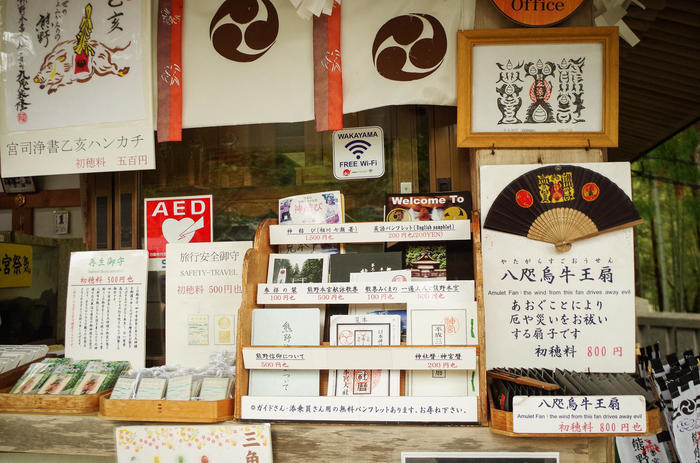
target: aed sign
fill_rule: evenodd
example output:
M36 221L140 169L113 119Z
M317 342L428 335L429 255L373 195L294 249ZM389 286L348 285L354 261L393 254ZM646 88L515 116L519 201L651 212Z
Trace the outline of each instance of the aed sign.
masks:
M334 166L333 171L335 178L341 180L352 179L373 178L382 177L385 171L384 146L383 128L376 126L340 130L333 132L333 160Z
M529 26L549 26L563 21L576 11L582 4L584 0L492 0L493 5L510 19L519 24Z
M180 243L213 242L213 218L212 195L200 196L157 198L145 199L144 209L145 213L145 246L149 254L149 271L165 270L165 255L167 243Z

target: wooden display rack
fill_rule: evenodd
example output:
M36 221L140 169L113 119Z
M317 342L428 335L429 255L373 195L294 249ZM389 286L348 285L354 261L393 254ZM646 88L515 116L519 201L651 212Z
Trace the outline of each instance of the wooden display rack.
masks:
M479 373L479 395L475 397L405 397L405 371L401 370L401 396L380 398L390 406L432 405L432 401L445 404L473 398L476 404L476 419L469 422L424 418L412 420L376 419L369 420L332 418L324 419L319 421L430 422L488 425L488 414L485 362L482 354L484 350L484 322L481 268L481 248L478 212L474 212L471 224L471 233L473 242L475 271L475 286L474 291L477 309L478 331L478 346L407 346L403 343L399 346L371 346L373 352L400 356L399 351L412 348L421 347L437 350L441 349L462 348L472 349L476 356L475 366ZM270 242L270 226L278 223L273 219L265 219L257 228L252 248L247 251L243 264L242 284L243 290L241 306L238 313L235 402L235 420L247 420L251 419L275 420L274 416L253 418L243 417L243 398L247 396L249 381L249 370L245 367L244 350L249 352L263 347L259 346L251 346L251 332L252 310L265 307L257 302L258 284L266 284L269 255L275 251ZM321 373L320 396L316 402L319 406L327 407L361 406L369 397L346 397L326 396L328 375ZM323 354L332 357L338 347L322 343L322 345L307 347ZM301 346L269 346L280 352L300 350ZM287 307L295 302L279 301ZM334 236L332 242L343 242ZM343 365L338 365L335 369L343 369ZM300 421L311 421L301 417ZM376 369L390 369L377 366ZM349 226L354 224L343 224Z
M180 422L213 423L231 420L233 416L234 406L234 399L230 399L215 401L184 401L162 400L143 400L131 399L127 400L109 399L106 395L100 398L98 417L108 420L129 421L164 422Z
M93 414L98 411L100 398L111 393L111 389L94 394L88 394L76 396L72 395L23 394L0 393L0 413L20 413L43 414L78 415Z

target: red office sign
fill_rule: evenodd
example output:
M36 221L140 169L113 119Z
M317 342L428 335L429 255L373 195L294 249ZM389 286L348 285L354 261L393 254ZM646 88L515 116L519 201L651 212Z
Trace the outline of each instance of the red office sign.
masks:
M145 199L145 246L149 253L149 270L165 270L165 259L166 243L172 243L209 242L213 241L213 218L212 195L199 196L156 198Z
M584 0L492 0L493 5L510 19L519 24L529 26L549 26L560 22L566 19L578 9Z

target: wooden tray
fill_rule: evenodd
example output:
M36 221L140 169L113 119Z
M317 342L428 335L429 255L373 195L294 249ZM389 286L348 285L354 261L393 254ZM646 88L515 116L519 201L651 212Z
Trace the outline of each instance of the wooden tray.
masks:
M534 433L517 433L513 432L513 419L512 412L508 412L496 409L491 405L490 412L490 430L495 433L515 437L610 437L618 435L623 436L636 436L654 434L661 432L661 420L660 411L656 408L647 412L647 432L635 434L633 433L617 434L613 433L544 433L540 434Z
M234 414L234 399L229 399L217 401L184 401L162 400L140 400L132 399L128 400L110 399L104 395L100 400L98 417L109 420L165 422L183 422L212 423L231 420Z
M99 410L99 401L102 396L112 393L110 389L96 394L89 394L77 396L69 395L19 394L0 393L0 413L22 413L53 414L72 415L93 414Z

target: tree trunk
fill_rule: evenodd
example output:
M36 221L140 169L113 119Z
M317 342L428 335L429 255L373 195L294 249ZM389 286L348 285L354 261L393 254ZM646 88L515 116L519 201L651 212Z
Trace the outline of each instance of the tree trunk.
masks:
M669 299L669 295L666 290L667 274L666 261L664 247L664 239L661 225L662 221L658 187L658 182L654 180L652 183L652 192L654 209L653 214L652 238L654 242L654 251L658 294L658 299L661 311L673 311Z

